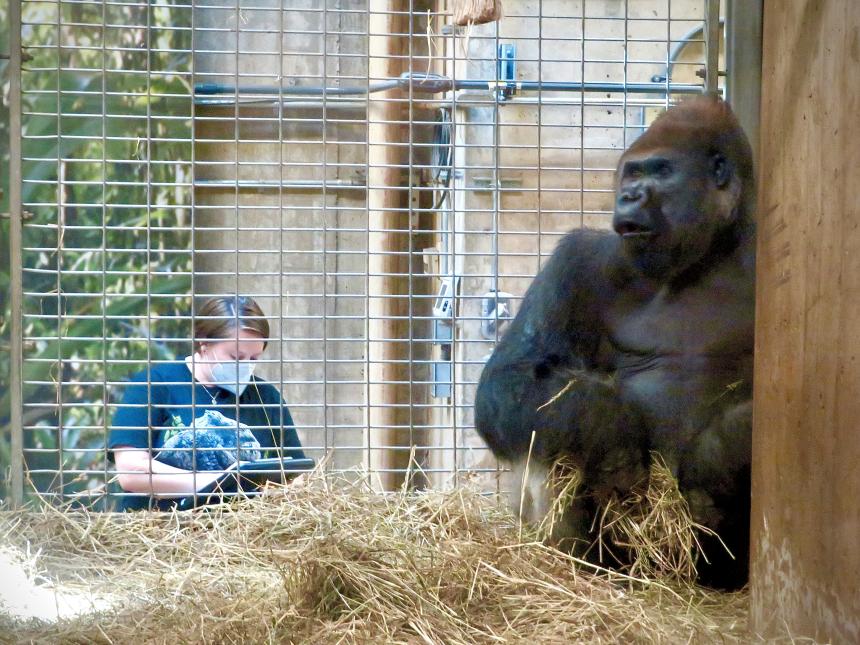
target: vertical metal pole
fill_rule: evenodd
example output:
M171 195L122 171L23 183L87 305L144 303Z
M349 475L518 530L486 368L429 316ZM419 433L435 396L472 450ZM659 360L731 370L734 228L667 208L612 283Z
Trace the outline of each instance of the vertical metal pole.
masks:
M585 93L581 92L579 96L580 142L578 153L580 179L579 200L579 217L578 228L583 228L585 225L584 216L585 206L584 197L585 193L584 188L585 144L585 130ZM585 46L586 38L586 3L581 3L580 30L580 40L579 44L580 66L580 78L584 83L586 80L586 50ZM537 262L540 264L540 257Z
M328 3L324 1L322 20L322 60L321 83L323 90L321 98L321 141L323 162L321 172L322 187L320 197L322 220L322 295L321 300L322 308L322 370L323 374L322 397L322 421L325 447L328 451L330 430L329 405L329 344L328 340L329 322L327 314L329 297L328 288L328 274L327 265L329 260L328 249L329 238L328 221L328 154L329 144L328 129L329 125L328 102L328 19ZM339 236L338 231L337 210L335 207L334 262L334 272L336 277L338 272L337 264ZM335 308L337 301L337 279L335 276L333 300ZM340 57L340 44L338 46L336 59ZM283 292L283 280L279 284L281 292ZM336 168L335 172L337 177L340 169ZM340 21L336 31L340 31ZM340 157L336 154L336 160ZM280 219L281 225L284 219ZM332 312L336 315L336 309Z
M277 110L278 180L278 205L277 209L278 233L277 309L278 313L278 389L284 396L285 366L284 356L286 349L285 333L286 321L285 308L286 304L284 284L285 280L284 256L285 232L284 214L285 206L284 193L285 169L284 140L285 136L284 119L284 59L285 23L286 13L283 1L278 6L278 106ZM285 432L284 405L280 405L278 413L279 429L277 442L279 449L277 454L283 457L284 436ZM324 90L322 101L322 124L326 123L326 99ZM328 430L324 411L323 419L324 433L326 437ZM323 21L325 34L327 22L324 8ZM326 397L324 384L323 405L325 406ZM328 451L328 443L326 439L324 448ZM323 308L325 312L325 298L323 298ZM324 344L327 337L324 330ZM325 135L325 125L321 130ZM322 180L325 187L325 175ZM325 156L325 142L323 148ZM325 194L322 201L325 203ZM323 50L325 56L326 46Z
M754 157L758 158L762 70L762 24L763 0L728 0L726 14L726 97L752 145Z
M197 271L198 267L197 256L197 237L198 229L196 180L197 154L196 128L198 121L196 106L193 96L190 105L190 135L191 139L190 154L190 209L189 216L190 238L190 264L191 284L190 288L191 370L192 377L191 398L191 418L196 420L199 404L197 394L196 377L198 364L197 360L196 309ZM196 34L199 24L198 13L201 9L192 1L191 5L190 26L190 48L189 59L191 88L195 87L197 79L196 74L196 64L198 40ZM195 493L195 504L197 498Z
M153 396L152 369L153 361L152 337L153 323L153 301L152 294L153 274L152 250L153 246L152 215L153 192L152 187L152 143L153 133L152 110L152 84L151 67L152 59L150 55L152 44L152 8L150 4L146 8L146 116L145 165L146 187L145 191L146 199L145 209L146 213L146 248L145 252L146 262L146 365L147 403L152 406ZM149 456L155 455L154 434L163 428L154 428L147 433L148 451ZM149 489L154 491L153 480L154 471L150 464L148 471ZM148 508L154 510L156 499L155 495L148 495ZM192 452L193 470L196 471L196 445Z
M101 346L102 424L102 438L105 455L109 450L110 394L107 383L109 370L108 333L107 315L108 299L107 271L108 267L107 256L110 245L108 236L107 223L109 215L107 185L108 164L107 121L108 108L107 99L107 72L108 59L106 39L101 37L101 68L102 72L100 104L101 108L101 189L101 295L101 324L102 342ZM104 459L102 473L104 489L108 491L109 473L108 459ZM107 5L101 4L101 30L104 35L107 23ZM101 510L107 510L106 505L108 498L100 503Z
M707 0L706 5L706 22L705 37L706 59L705 92L709 94L715 94L718 90L719 68L720 24L719 16L720 0Z
M667 9L666 28L666 42L665 65L666 73L665 78L666 90L663 98L665 107L667 110L670 104L671 96L669 89L671 82L673 59L673 52L671 35L672 19L672 2L669 0ZM642 128L643 132L646 126L645 122L647 118L643 109ZM626 149L627 144L626 133L625 134L624 145Z
M450 94L451 100L451 184L449 227L447 231L450 257L446 275L452 279L452 302L456 303L459 296L457 292L457 276L463 275L465 238L457 232L465 229L465 218L467 197L465 187L465 169L468 162L467 149L465 145L465 127L468 120L467 114L462 108L458 108L458 93L452 90ZM454 305L451 310L451 350L450 354L451 378L450 422L452 454L452 471L454 486L460 485L459 466L459 457L460 451L458 435L461 394L459 390L462 380L458 378L458 364L460 353L465 351L464 345L458 337L458 308ZM457 79L459 70L458 49L456 37L449 40L451 45L450 66L451 77Z
M10 220L10 293L11 314L10 337L10 379L11 477L10 503L13 508L21 507L23 500L23 349L23 295L22 236L21 115L21 7L19 2L13 1L9 3L10 45L10 75L9 196Z

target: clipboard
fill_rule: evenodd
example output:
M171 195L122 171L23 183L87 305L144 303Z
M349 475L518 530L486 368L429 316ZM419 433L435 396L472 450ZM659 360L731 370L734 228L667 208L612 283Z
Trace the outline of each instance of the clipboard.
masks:
M304 472L312 471L315 466L315 461L310 458L267 458L248 462L237 462L229 469L225 471L225 475L234 472L239 472L241 482L249 481L258 486L270 481L282 483L293 479Z
M305 472L311 471L315 466L315 460L311 458L266 458L250 462L236 462L217 479L194 494L182 498L178 504L178 510L186 510L199 506L220 503L225 493L236 493L241 491L252 497L258 489L267 482L285 483Z

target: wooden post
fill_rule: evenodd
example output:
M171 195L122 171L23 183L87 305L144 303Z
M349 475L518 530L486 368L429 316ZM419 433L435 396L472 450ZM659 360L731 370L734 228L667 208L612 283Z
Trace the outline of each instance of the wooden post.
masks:
M751 620L753 630L768 636L812 637L819 642L860 643L860 383L860 201L857 196L860 169L860 3L807 0L766 0L764 13L763 68L758 245L753 468Z
M369 297L368 443L371 469L377 473L383 489L392 491L402 480L402 476L392 471L408 465L409 387L409 234L408 185L404 180L406 160L407 120L403 104L392 100L399 95L388 92L368 96L368 159L367 196L369 235L368 249ZM404 69L403 59L397 58L408 52L408 15L394 13L403 10L404 4L395 0L371 0L369 6L369 83L399 76ZM403 450L395 450L395 446L405 446Z

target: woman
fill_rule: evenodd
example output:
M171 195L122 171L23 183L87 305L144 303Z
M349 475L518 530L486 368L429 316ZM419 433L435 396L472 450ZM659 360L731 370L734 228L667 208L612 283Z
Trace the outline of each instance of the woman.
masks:
M253 375L255 364L265 349L269 336L269 326L258 304L249 297L216 297L206 301L195 318L194 333L194 353L183 361L155 365L133 376L113 421L108 444L109 453L116 465L118 483L123 492L118 510L171 508L176 502L212 484L221 477L226 466L237 458L272 456L304 458L290 413L276 387Z

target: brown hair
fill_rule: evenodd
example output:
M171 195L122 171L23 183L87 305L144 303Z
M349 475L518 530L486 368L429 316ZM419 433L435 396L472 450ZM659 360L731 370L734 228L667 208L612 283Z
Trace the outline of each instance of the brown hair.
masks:
M249 297L240 296L210 297L198 309L194 323L194 336L193 345L195 351L199 350L201 345L208 339L226 339L235 338L237 328L257 332L264 340L264 349L267 344L270 332L269 324L262 310L255 300Z

